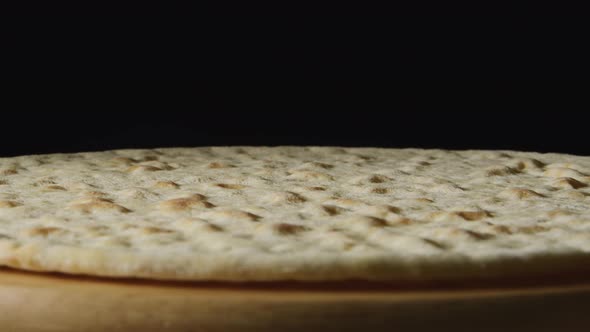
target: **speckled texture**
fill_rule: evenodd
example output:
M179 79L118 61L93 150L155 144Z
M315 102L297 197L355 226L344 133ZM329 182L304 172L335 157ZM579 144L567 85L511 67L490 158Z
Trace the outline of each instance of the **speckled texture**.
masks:
M590 264L590 212L589 207L590 157L505 151L452 151L434 150L312 147L209 147L143 150L123 150L92 153L40 155L0 159L0 264L22 269L108 276L195 280L334 280L345 279L430 280L533 275L557 269L569 270Z

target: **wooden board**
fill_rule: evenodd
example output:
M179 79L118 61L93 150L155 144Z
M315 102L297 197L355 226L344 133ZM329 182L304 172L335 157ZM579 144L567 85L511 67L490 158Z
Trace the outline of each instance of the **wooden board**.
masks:
M0 332L126 331L201 331L205 332L230 331L365 331L568 331L590 331L590 282L579 281L534 287L516 286L425 287L411 288L403 286L355 283L305 285L293 283L251 284L199 283L176 283L104 279L18 272L0 269Z

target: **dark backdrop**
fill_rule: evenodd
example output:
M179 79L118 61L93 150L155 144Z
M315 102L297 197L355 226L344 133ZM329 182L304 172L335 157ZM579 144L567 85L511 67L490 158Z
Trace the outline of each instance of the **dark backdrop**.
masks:
M590 72L589 57L585 41L590 27L585 8L536 1L534 5L511 3L507 6L473 1L466 3L399 1L377 3L339 2L335 4L277 2L257 4L242 1L238 3L215 2L219 8L210 7L202 2L186 2L182 7L174 1L143 1L139 4L93 4L82 2L62 4L44 1L33 4L25 2L22 10L13 12L0 7L0 37L2 41L0 76L21 79L204 79L351 79L508 79L587 78ZM17 6L23 2L5 0L7 6Z
M26 93L13 105L7 105L1 112L0 155L5 156L23 154L169 146L237 145L317 145L447 148L452 149L510 149L590 155L587 90L581 83L479 82L454 82L446 81L419 83L408 81L393 83L360 82L350 83L321 82L293 84L244 82L230 86L208 82L197 84L162 84L151 86L133 84L72 87L53 87L51 93Z

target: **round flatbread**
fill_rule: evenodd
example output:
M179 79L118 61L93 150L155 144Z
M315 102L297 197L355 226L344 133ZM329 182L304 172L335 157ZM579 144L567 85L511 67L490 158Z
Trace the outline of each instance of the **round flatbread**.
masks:
M35 271L51 271L102 276L192 280L268 281L272 280L458 280L476 278L531 276L554 271L572 271L590 264L590 157L505 151L468 151L319 147L208 147L200 148L171 148L25 156L0 159L0 265Z

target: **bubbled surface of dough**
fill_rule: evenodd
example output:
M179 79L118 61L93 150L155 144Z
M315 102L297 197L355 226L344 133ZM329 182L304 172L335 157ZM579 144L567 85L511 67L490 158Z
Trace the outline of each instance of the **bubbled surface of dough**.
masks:
M536 274L552 269L571 269L590 263L589 157L507 151L469 151L320 147L205 147L140 150L121 150L87 153L41 155L0 158L0 264L16 268L103 276L195 280L329 280L352 279L411 280L453 279Z

